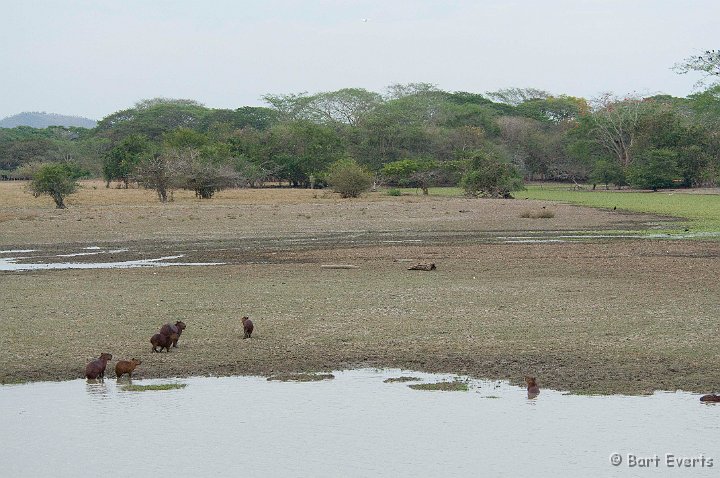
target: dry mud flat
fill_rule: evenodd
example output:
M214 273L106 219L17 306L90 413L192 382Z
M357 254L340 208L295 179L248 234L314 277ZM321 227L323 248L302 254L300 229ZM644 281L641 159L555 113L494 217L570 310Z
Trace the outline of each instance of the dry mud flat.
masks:
M103 351L113 352L115 359L139 358L144 361L135 374L138 378L201 375L270 374L371 366L469 374L478 377L520 380L524 374L537 375L543 386L582 392L644 393L656 389L707 392L720 382L715 353L720 344L717 312L720 308L720 259L716 242L621 241L595 244L472 244L468 245L359 247L286 252L286 262L144 269L34 271L2 274L3 329L0 338L1 382L78 378L87 360ZM161 324L181 319L188 324L178 349L162 354L151 354L149 338ZM408 261L433 261L439 266L435 272L407 271ZM242 340L241 315L249 315L257 326L252 339ZM323 269L326 263L356 264L358 269Z
M86 361L107 350L117 360L135 357L144 361L134 374L139 378L200 375L277 374L372 366L467 374L475 377L520 380L525 373L538 376L541 386L584 392L646 393L656 389L708 392L720 386L720 371L716 365L720 300L720 243L709 241L611 240L553 243L504 243L502 237L557 235L573 231L636 230L654 227L669 219L531 201L494 201L373 195L353 202L315 196L312 191L230 191L209 202L178 195L172 205L155 204L145 191L124 191L86 188L69 210L59 212L0 183L0 250L34 249L27 262L74 262L121 261L180 255L182 262L219 262L223 265L141 268L0 272L0 363L0 382L80 378ZM149 338L163 323L179 320L188 323L177 350L152 354ZM521 219L521 212L546 206L556 214L552 219ZM257 326L252 339L242 340L241 316L249 315ZM406 270L415 262L435 262L439 268L431 273ZM352 264L354 269L326 269L324 264ZM66 256L90 251L104 254Z

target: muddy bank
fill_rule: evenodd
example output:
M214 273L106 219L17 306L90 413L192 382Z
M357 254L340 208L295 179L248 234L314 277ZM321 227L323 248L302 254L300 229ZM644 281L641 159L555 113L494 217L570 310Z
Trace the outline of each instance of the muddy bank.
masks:
M155 269L40 271L3 274L0 295L4 308L0 345L0 383L80 378L86 362L105 350L118 359L137 357L144 362L133 374L140 378L206 375L270 375L282 373L317 372L368 366L466 374L476 378L507 379L519 384L525 374L535 375L543 386L578 392L633 393L680 389L702 393L714 391L720 381L715 352L720 346L717 311L720 307L720 256L716 242L626 241L597 243L497 244L476 243L359 245L347 246L257 251L256 261L231 261L236 252L198 249L192 259L226 259L228 264L210 267L182 267ZM162 324L179 320L188 324L177 348L168 353L152 354L149 338ZM241 316L249 314L256 326L252 339L242 340ZM432 272L407 271L411 261L431 261L439 266ZM346 270L321 268L324 263L354 264L359 268Z

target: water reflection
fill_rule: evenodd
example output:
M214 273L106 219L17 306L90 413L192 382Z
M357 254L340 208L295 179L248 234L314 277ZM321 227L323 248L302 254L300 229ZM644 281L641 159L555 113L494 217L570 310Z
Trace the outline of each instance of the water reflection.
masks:
M104 380L102 379L86 379L86 390L89 396L101 398L109 398L109 392Z
M334 371L335 380L307 382L266 381L263 377L185 378L186 388L166 391L123 392L126 381L42 383L0 386L0 460L3 476L71 477L81 475L143 476L158 472L158 457L173 455L171 469L164 469L174 476L280 476L287 477L422 476L632 476L638 473L625 466L611 466L610 453L647 455L673 453L677 455L712 457L720 468L719 407L703 406L694 394L678 392L639 397L615 396L606 397L569 395L543 388L541 397L529 400L526 388L493 381L469 381L469 392L417 391L402 382L383 383L388 378L405 376L421 378L424 383L451 381L458 377L393 370ZM655 476L677 476L677 471L661 466L649 473ZM716 476L716 469L694 468L691 476ZM134 380L138 384L173 383L167 380Z

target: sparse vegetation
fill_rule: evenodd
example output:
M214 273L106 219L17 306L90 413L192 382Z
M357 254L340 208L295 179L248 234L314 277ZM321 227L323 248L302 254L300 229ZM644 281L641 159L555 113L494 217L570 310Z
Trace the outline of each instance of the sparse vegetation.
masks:
M408 385L409 388L416 390L439 391L468 391L469 387L467 383L463 381L456 380L454 381L447 381L434 383L430 383L416 384Z
M126 384L122 385L121 390L129 392L159 391L173 390L186 388L187 384L181 383L173 383L169 384L140 385L136 384Z
M546 219L555 217L555 213L551 210L545 209L541 209L539 210L529 210L523 211L520 215L521 218L528 218L537 219L542 218Z
M331 380L335 378L333 374L320 374L298 373L291 373L287 374L279 374L271 376L266 379L269 381L282 381L286 382L290 381L297 382L311 382L316 381Z
M403 376L399 377L395 377L384 380L384 383L401 383L413 381L420 381L421 379L416 377L406 376Z

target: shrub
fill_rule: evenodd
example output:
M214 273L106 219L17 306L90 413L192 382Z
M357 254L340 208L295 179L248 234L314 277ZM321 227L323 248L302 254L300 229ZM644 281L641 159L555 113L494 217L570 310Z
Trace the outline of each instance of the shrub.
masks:
M393 188L392 188L387 191L387 195L392 196L401 196L402 194L402 193L399 189Z
M462 177L461 184L467 195L497 198L512 198L510 192L524 189L521 177L516 168L497 151L491 150L489 151L477 151L470 158L470 164L469 171Z
M369 190L372 184L372 176L352 160L343 160L334 165L327 177L327 183L334 191L340 193L341 197L345 198L358 197L360 194Z
M65 197L75 192L79 186L77 182L78 177L82 176L81 171L75 166L65 163L44 163L34 167L32 173L32 179L28 187L33 196L48 195L52 197L58 209L62 209L66 208L64 201Z
M673 187L673 180L679 178L681 174L677 164L677 153L668 149L651 149L638 156L628 168L627 173L627 177L628 181L633 187L656 190L661 188Z

